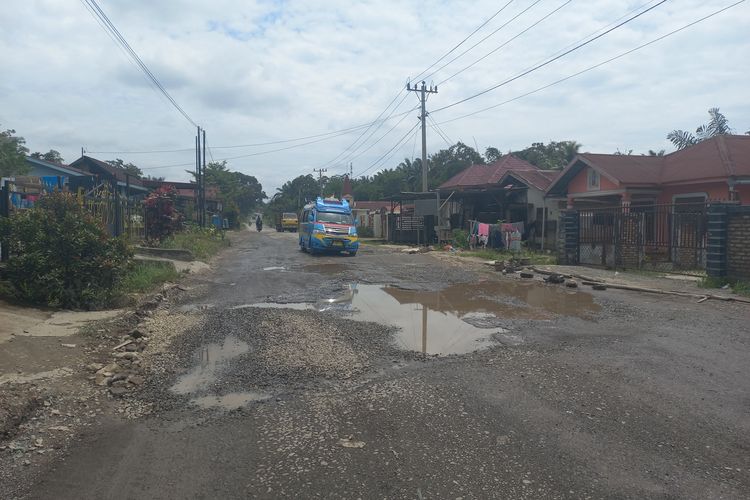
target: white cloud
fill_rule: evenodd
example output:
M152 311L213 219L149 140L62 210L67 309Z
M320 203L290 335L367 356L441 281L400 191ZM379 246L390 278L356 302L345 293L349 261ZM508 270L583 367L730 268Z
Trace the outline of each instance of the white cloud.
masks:
M254 143L310 135L357 125L374 119L411 76L425 68L499 8L499 2L458 0L440 2L352 1L128 1L100 0L102 8L181 106L208 131L209 145ZM750 128L750 107L746 98L749 10L746 4L634 54L545 91L443 127L451 139L511 150L539 141L576 139L589 151L668 149L665 134L673 128L693 129L705 120L708 107L719 106L740 133ZM58 149L68 161L77 158L83 145L93 152L191 148L194 130L148 83L78 2L11 0L0 12L0 52L5 66L0 84L0 125L16 129L34 150ZM430 99L429 108L436 109L498 83L644 3L604 0L595 2L573 2L505 48L440 86L440 93ZM439 122L512 98L638 45L731 3L727 0L669 2L585 48L515 82L459 106L433 114ZM232 160L229 167L257 176L269 193L292 176L307 173L336 156L357 137L356 133L286 151ZM473 61L564 2L545 0L469 53L431 78L438 82ZM386 138L355 160L355 175L385 153L415 122L412 115ZM158 155L96 154L103 159L117 156L147 168L193 161L189 152ZM453 55L457 54L530 4L532 0L517 0ZM212 150L215 158L230 157L283 146ZM184 166L145 171L178 180L187 178ZM414 143L410 140L391 157L388 167L413 153ZM429 149L434 151L446 145L429 129ZM414 96L408 96L399 112L417 103ZM391 127L387 124L372 137L378 137Z

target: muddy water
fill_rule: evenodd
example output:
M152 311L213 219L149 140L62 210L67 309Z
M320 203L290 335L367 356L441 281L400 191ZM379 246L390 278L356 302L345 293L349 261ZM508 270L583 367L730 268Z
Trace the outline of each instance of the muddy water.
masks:
M515 345L523 341L499 326L504 319L549 319L557 315L586 317L599 310L590 294L568 290L562 287L514 281L488 282L457 284L436 292L406 290L401 288L372 285L352 285L341 295L309 304L254 304L246 307L288 307L296 309L314 309L320 311L338 311L361 321L370 321L399 327L395 342L402 348L429 354L465 354L490 345L495 340Z
M269 394L258 392L235 392L222 395L214 395L198 397L191 400L191 402L202 408L216 408L230 410L242 407L252 402L267 400L273 397Z
M218 374L227 364L231 359L248 352L249 348L248 344L232 336L227 336L222 343L212 343L202 346L196 354L196 363L190 371L181 376L171 389L174 393L183 394L190 394L205 391L217 378Z

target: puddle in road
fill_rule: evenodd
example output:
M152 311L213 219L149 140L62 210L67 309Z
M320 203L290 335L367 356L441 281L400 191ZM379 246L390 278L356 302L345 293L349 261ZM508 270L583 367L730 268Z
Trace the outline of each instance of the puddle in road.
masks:
M285 267L281 266L269 266L271 267L267 267L263 268L263 271L285 271Z
M218 372L226 366L229 360L249 351L249 345L233 336L227 336L222 343L212 343L202 346L196 354L197 364L188 372L180 377L171 389L174 393L181 394L196 393L206 389L217 379Z
M599 310L590 294L572 291L563 288L532 283L508 282L482 282L452 285L440 291L415 291L375 285L352 285L339 297L319 301L314 304L281 304L265 303L242 306L340 311L359 321L370 321L399 327L396 340L399 346L405 349L431 354L464 354L491 345L493 337L504 343L515 344L523 342L518 336L510 335L499 326L504 319L551 319L555 314L586 317Z
M230 410L243 407L252 402L268 400L273 396L269 394L258 392L236 392L223 395L213 395L194 398L190 401L203 409L216 408Z

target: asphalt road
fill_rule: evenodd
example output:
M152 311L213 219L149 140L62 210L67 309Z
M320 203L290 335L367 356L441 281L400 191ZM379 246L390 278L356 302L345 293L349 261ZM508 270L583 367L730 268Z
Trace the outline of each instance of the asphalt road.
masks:
M221 259L215 272L188 280L192 290L164 314L197 316L199 323L174 341L175 364L139 396L158 405L156 415L136 420L108 420L93 428L72 448L66 460L30 487L30 498L446 498L750 498L750 363L746 306L610 291L602 292L570 291L549 285L505 283L492 271L447 263L428 255L404 255L393 250L366 245L356 257L312 257L298 251L292 234L246 232ZM262 302L290 303L293 309L251 307ZM485 349L461 355L430 355L470 350L472 346ZM418 322L423 314L430 326L423 332Z

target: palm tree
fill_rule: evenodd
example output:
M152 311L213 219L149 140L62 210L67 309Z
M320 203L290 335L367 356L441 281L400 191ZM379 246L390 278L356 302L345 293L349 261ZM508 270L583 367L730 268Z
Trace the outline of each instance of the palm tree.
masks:
M708 110L710 116L710 120L707 124L701 125L697 128L695 134L681 130L673 130L666 137L680 150L696 144L704 140L720 135L724 135L734 133L729 125L726 117L720 112L719 108L712 108Z

